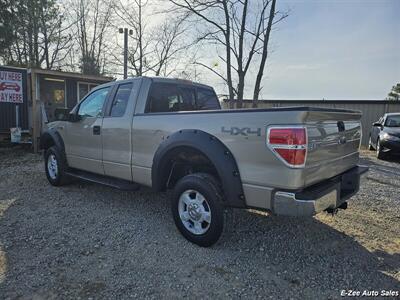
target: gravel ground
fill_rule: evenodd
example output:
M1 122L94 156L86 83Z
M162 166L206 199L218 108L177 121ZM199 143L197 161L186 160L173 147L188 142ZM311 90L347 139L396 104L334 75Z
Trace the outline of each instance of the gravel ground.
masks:
M46 181L41 157L15 149L0 149L0 298L21 299L102 299L139 297L144 298L178 298L186 296L198 298L258 298L337 299L343 289L362 290L400 290L400 160L377 161L371 153L364 151L362 160L371 170L364 179L361 190L351 201L348 209L335 216L321 214L316 217L303 219L274 217L251 211L235 210L229 213L229 227L220 242L211 248L200 248L188 242L177 232L169 210L168 195L155 193L145 187L137 192L124 192L93 184L79 182L60 188L51 187Z

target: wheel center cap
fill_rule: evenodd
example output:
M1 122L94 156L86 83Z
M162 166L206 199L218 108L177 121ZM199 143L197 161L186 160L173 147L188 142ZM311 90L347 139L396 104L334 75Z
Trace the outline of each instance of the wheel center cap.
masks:
M199 220L201 217L201 209L198 204L190 204L188 207L188 212L190 216L193 220Z

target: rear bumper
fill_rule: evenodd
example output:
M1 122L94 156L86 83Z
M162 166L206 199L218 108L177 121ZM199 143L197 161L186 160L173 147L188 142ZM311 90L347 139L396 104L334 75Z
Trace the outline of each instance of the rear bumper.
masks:
M360 184L360 178L362 174L368 171L368 167L364 166L357 166L335 177L299 191L276 191L273 196L272 201L272 212L277 215L296 216L312 216L320 212L330 208L334 209L358 192Z

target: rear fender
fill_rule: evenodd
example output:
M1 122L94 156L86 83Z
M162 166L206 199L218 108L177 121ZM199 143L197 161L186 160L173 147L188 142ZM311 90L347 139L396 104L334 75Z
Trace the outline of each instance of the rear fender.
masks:
M190 147L196 149L208 158L216 169L221 180L222 186L224 192L225 204L232 207L244 208L246 203L239 171L235 158L226 146L218 139L212 135L199 130L189 129L185 129L174 133L166 138L159 146L153 159L152 174L152 187L157 191L161 191L166 189L166 184L168 180L169 172L168 165L173 157L173 150L179 147Z

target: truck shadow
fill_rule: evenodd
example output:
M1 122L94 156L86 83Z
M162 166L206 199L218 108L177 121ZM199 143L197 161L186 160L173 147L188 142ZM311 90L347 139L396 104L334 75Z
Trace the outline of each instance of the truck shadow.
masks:
M107 298L112 297L123 297L135 292L140 284L143 297L195 296L226 297L226 292L235 297L243 289L252 295L269 293L272 297L281 297L294 290L297 298L339 298L341 289L380 290L399 289L399 281L389 275L399 271L400 255L380 251L370 252L351 237L313 218L305 219L272 217L235 209L227 221L226 231L221 241L211 248L201 248L186 241L176 230L170 214L167 195L155 193L146 188L136 193L128 193L92 184L82 183L59 189L59 197L46 196L46 191L55 187L45 186L45 178L39 177L37 188L32 188L31 194L19 197L0 217L0 264L4 274L0 276L0 294L12 298L25 297L54 298L58 296ZM197 282L189 291L178 287L188 285ZM0 197L0 205L5 200Z

